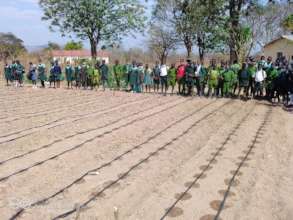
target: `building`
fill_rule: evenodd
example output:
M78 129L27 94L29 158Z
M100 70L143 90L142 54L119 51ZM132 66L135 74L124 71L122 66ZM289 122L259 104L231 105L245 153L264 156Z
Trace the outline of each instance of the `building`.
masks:
M273 59L274 60L281 56L285 56L288 60L291 60L291 58L293 55L293 35L284 35L272 41L264 46L264 54L266 57L271 56Z
M91 53L89 50L53 50L51 55L52 55L54 61L58 60L61 64L63 64L67 62L70 62L72 65L76 60L87 59L92 60ZM98 51L97 54L97 60L105 60L108 65L109 62L109 53L106 51Z

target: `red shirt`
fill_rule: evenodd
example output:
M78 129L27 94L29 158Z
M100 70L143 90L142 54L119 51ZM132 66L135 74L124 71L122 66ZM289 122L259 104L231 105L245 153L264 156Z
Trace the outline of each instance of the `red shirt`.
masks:
M186 65L182 64L178 66L177 69L177 77L176 75L177 79L178 80L185 76L185 69Z

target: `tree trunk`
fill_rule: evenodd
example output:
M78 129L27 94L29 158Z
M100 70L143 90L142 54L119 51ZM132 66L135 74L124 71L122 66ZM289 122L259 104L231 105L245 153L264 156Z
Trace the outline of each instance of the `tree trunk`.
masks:
M191 58L192 51L192 47L193 45L191 40L190 37L186 36L184 38L184 42L187 52L187 57L188 59Z
M200 63L202 64L204 63L205 49L204 36L199 33L198 32L197 42L199 53Z
M240 26L240 14L243 3L243 0L230 0L229 5L230 24L231 29L230 32L229 49L230 47L230 63L234 63L236 60L238 63L237 48L237 40L238 33Z
M95 60L96 60L97 56L97 44L98 46L97 40L93 39L95 38L90 38L91 53L92 59Z

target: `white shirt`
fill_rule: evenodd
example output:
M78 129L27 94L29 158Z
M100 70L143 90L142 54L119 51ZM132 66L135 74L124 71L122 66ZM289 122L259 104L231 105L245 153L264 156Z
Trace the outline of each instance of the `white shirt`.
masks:
M263 70L258 70L255 74L254 78L255 76L255 81L258 82L263 82L266 78L267 76L265 71Z
M195 72L195 76L200 76L201 66L202 65L198 65L196 71Z
M160 69L160 76L167 76L168 72L167 70L167 66L166 65L162 65Z

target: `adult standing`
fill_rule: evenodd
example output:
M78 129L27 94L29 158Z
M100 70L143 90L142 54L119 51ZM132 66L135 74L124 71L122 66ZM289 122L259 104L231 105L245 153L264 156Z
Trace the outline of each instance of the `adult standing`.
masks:
M101 79L103 87L104 92L106 88L106 83L109 88L109 69L107 65L106 64L105 60L102 60L102 65L100 67L101 75Z

